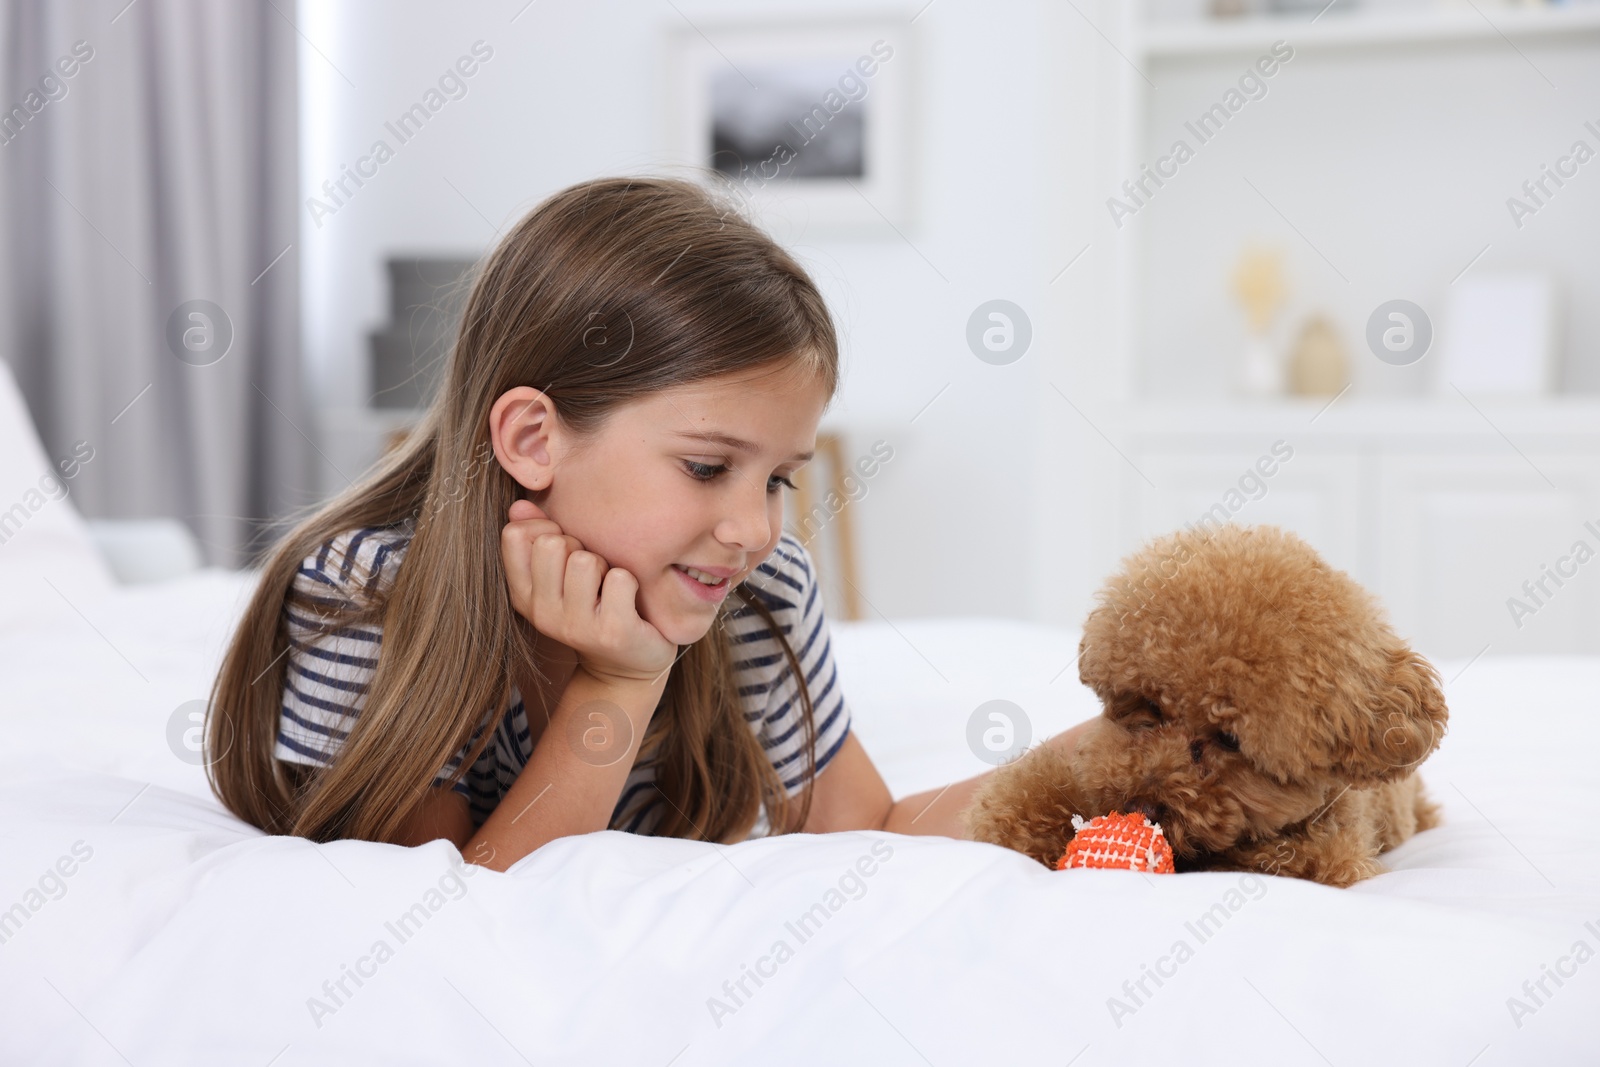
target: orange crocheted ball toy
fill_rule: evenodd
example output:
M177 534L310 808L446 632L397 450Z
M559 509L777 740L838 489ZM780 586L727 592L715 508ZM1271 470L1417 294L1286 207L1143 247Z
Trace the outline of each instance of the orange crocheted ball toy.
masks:
M1114 812L1085 822L1079 815L1071 816L1075 834L1054 869L1083 868L1123 869L1153 873L1174 873L1173 853L1158 823L1153 824L1141 813L1124 814Z

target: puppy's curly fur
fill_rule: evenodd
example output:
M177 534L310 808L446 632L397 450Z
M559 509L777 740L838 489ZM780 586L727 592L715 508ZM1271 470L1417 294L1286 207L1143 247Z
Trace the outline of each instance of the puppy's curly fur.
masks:
M1073 835L1071 816L1138 810L1160 823L1174 851L1177 870L1251 870L1346 886L1382 871L1374 858L1439 820L1414 769L1439 745L1448 716L1436 670L1393 632L1376 600L1347 575L1328 566L1304 540L1276 527L1227 524L1166 534L1129 556L1102 589L1084 626L1078 661L1080 677L1102 700L1103 713L1081 736L1069 759L1048 742L992 773L962 814L969 837L1013 848L1052 868Z

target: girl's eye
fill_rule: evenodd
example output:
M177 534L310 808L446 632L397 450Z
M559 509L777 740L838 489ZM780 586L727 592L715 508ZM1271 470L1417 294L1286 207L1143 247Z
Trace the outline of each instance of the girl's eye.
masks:
M709 482L730 469L726 464L718 465L711 465L685 460L685 465L690 475L698 480ZM768 494L774 494L781 491L780 486L786 486L793 491L797 487L786 477L774 475L768 482Z

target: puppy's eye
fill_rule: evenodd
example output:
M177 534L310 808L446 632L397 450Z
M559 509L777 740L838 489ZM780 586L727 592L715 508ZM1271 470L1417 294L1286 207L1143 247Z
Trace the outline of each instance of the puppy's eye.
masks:
M1216 740L1219 746L1229 751L1237 752L1240 748L1240 744L1238 740L1233 734L1226 732L1222 732L1217 735Z
M1143 696L1131 696L1126 699L1121 708L1118 717L1126 724L1133 727L1149 727L1159 724L1163 718L1160 706L1153 701Z

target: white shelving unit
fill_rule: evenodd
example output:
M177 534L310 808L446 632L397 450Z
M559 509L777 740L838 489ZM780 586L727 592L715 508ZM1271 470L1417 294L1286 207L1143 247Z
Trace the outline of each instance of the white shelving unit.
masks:
M1142 396L1139 331L1159 309L1141 289L1141 243L1129 240L1119 248L1115 308L1122 362L1111 382L1108 427L1120 457L1116 542L1120 554L1152 535L1195 524L1207 513L1249 523L1279 523L1300 533L1382 599L1398 629L1432 657L1467 657L1480 654L1600 652L1600 559L1579 565L1572 552L1579 542L1600 555L1600 393L1518 401L1454 397L1366 396L1356 388L1330 405L1326 398L1196 399ZM1600 49L1600 2L1563 7L1329 11L1312 23L1311 15L1255 16L1226 21L1145 23L1138 3L1128 5L1110 39L1120 51L1120 138L1112 153L1118 182L1145 163L1151 82L1213 63L1223 84L1245 61L1283 39L1327 64L1349 61L1352 79L1361 76L1368 58L1422 45L1493 49L1559 42ZM1268 459L1273 476L1250 475L1278 441L1294 451L1287 463ZM1573 571L1557 583L1549 569Z
M1292 34L1295 47L1313 50L1385 47L1427 43L1516 40L1600 32L1600 3L1580 3L1539 7L1472 7L1395 11L1357 9L1342 13L1336 5L1313 23L1310 15L1255 16L1199 23L1171 21L1142 24L1135 38L1135 52L1144 58L1159 59L1253 52L1269 48L1274 41Z

